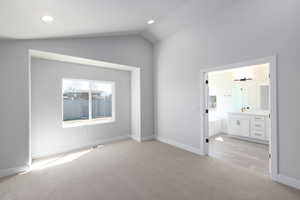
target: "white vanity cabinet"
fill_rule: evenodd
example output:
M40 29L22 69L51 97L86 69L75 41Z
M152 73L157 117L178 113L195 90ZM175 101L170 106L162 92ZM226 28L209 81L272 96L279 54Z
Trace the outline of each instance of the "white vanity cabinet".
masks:
M246 112L244 113L229 113L228 116L228 134L231 135L236 136L240 136L244 138L255 139L259 141L263 141L267 142L269 140L268 127L268 114L266 113L254 113Z
M248 117L249 116L237 115L231 115L229 118L229 120L228 125L230 134L233 135L249 137L250 135L250 128L249 130L250 125L250 121Z

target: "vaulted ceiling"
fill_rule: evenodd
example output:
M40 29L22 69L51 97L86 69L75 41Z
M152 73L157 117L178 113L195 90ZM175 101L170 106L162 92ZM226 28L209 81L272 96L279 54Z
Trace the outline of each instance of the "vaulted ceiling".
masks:
M87 36L125 34L141 34L152 40L158 40L167 36L177 31L186 25L204 20L214 15L226 6L225 2L230 2L234 0L227 0L223 1L217 0L25 0L0 0L0 38L15 39L25 39L48 38L66 37ZM45 23L40 18L45 15L49 15L54 17L54 21L50 23ZM149 19L154 19L155 23L151 25L146 24Z

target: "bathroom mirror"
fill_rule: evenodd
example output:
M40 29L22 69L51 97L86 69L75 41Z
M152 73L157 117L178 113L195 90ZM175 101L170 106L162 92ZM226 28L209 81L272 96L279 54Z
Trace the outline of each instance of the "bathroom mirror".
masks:
M233 89L233 96L232 94L233 100L233 109L236 111L241 111L242 108L246 107L250 107L249 103L249 99L248 94L249 96L248 87L244 86L240 84L237 85L235 85L235 87Z
M236 111L242 111L242 108L250 108L245 110L246 111L269 110L269 86L267 85L261 85L250 83L238 83L234 85L233 92L232 97L233 95L233 109Z

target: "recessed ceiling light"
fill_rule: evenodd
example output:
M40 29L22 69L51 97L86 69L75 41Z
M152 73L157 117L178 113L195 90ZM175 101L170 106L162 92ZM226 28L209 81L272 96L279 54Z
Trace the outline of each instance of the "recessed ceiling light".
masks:
M40 19L45 22L47 22L45 23L51 22L55 19L51 16L45 15L47 16L44 16Z
M151 25L151 24L155 23L155 20L151 19L152 20L148 20L147 23L147 24Z

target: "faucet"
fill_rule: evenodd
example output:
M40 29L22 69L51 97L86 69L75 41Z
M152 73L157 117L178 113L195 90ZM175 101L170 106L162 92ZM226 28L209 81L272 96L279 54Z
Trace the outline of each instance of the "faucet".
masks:
M248 105L247 107L243 107L241 108L241 112L245 112L245 111L250 109L250 107Z

